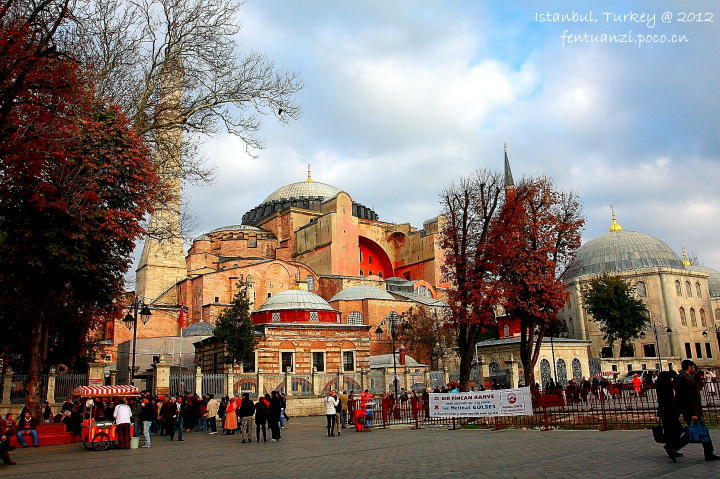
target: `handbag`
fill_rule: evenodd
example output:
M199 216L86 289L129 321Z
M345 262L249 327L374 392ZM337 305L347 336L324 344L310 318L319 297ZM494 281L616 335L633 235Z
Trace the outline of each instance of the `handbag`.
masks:
M692 420L689 426L686 428L685 433L689 443L710 443L711 440L708 428L701 422L696 420Z
M665 437L664 430L662 424L659 424L652 427L652 432L654 440L658 443L665 443Z

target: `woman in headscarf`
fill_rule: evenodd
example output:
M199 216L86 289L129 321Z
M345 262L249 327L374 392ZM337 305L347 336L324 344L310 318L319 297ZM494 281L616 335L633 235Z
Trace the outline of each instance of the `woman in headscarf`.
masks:
M224 434L228 435L234 435L235 431L238 427L237 422L237 416L236 412L237 406L237 398L232 397L226 407L224 422L224 427L225 431Z

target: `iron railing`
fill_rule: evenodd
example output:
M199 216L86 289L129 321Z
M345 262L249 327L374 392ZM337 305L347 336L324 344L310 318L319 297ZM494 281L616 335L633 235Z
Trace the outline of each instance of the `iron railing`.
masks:
M656 391L652 387L643 389L638 393L631 388L613 387L605 392L599 388L560 390L544 392L532 391L533 415L477 418L431 418L427 403L420 394L406 402L396 401L388 395L376 396L373 401L374 424L381 427L398 424L406 424L418 428L429 426L457 427L461 425L472 425L476 427L500 429L507 428L562 429L647 429L659 423L656 413L658 408ZM705 424L711 427L720 427L720 382L716 379L705 384L700 392ZM351 410L357 407L357 401L353 401L348 405Z

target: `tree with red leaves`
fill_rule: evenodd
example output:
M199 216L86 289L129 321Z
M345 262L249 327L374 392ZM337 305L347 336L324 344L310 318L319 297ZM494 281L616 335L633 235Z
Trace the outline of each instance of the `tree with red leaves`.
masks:
M458 352L460 361L460 389L467 392L475 346L483 327L494 324L496 308L502 291L496 279L498 270L497 249L492 240L492 229L503 204L504 188L501 174L488 170L479 170L470 176L461 179L444 190L440 198L444 220L439 241L445 253L445 260L442 266L443 278L452 285L448 292L448 301L451 311L446 324L456 331Z
M506 313L520 321L521 331L520 356L526 385L534 384L534 367L537 361L543 339L557 324L557 313L565 305L568 295L560 278L563 269L579 247L584 220L577 194L557 191L549 178L523 180L515 189L508 191L505 202L492 230L492 243L497 246L498 279L503 291L501 303Z
M117 108L99 101L79 65L73 58L58 52L44 32L58 27L44 23L46 17L39 14L32 18L18 14L12 15L0 11L0 131L0 333L7 353L22 357L28 372L26 405L33 411L39 411L38 385L49 359L75 357L84 346L97 317L118 314L118 301L123 291L123 275L131 264L130 257L136 241L143 233L141 222L159 196L158 181L147 149Z

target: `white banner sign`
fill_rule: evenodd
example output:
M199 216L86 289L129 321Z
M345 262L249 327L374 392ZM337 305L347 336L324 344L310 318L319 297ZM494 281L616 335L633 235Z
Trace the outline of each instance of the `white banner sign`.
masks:
M532 415L532 405L530 391L528 387L522 388L482 391L475 391L455 393L430 393L429 417L482 417Z

